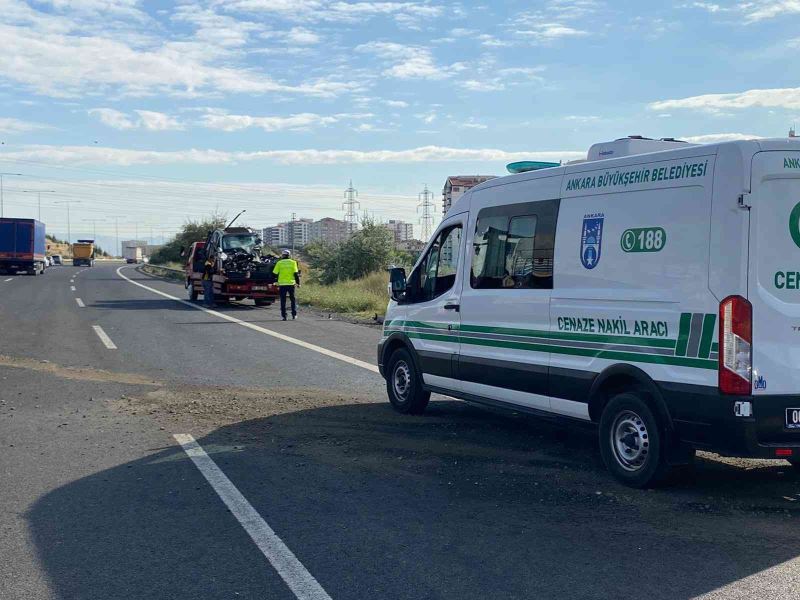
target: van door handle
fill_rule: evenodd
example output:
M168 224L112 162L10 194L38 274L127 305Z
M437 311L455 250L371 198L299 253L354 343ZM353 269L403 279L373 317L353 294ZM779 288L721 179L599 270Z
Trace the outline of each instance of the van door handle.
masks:
M446 310L453 310L457 312L460 312L460 304L456 303L448 303L442 307Z

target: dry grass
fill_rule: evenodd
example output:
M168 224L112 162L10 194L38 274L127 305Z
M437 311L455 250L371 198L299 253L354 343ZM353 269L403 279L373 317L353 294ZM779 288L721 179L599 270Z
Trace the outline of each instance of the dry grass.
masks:
M388 301L387 289L388 283L388 273L382 272L377 272L360 279L341 282L327 286L321 284L304 282L298 291L298 301L302 304L310 305L320 309L343 313L357 314L363 316L384 315Z

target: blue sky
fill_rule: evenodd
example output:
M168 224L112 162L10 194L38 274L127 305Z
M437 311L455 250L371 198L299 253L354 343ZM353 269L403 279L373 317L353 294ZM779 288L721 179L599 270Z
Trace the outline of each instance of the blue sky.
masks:
M757 136L783 137L800 115L800 89L794 60L800 46L800 0L725 2L604 2L597 0L483 3L437 1L221 0L169 2L126 0L0 0L0 171L24 174L5 178L6 216L35 216L33 197L21 189L55 190L44 196L43 218L55 232L66 234L65 200L81 200L72 209L73 237L92 231L87 219L100 218L99 235L111 234L117 216L125 238L134 232L133 222L165 234L188 218L248 208L248 224L259 226L297 216L339 216L342 191L352 177L364 208L380 219L399 218L416 221L417 194L426 183L439 195L447 174L503 174L506 162L522 158L555 160L581 157L591 143L631 134L709 141Z

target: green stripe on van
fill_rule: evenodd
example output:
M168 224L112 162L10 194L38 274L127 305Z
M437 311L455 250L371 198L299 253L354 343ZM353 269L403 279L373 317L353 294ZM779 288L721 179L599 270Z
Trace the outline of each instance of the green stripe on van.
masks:
M704 359L708 358L711 350L716 320L716 314L710 313L704 316L701 341L698 352L698 358Z
M537 352L590 357L631 362L662 364L713 370L717 369L717 362L713 360L678 357L673 356L609 350L560 346L556 344L546 344L536 343L461 337L460 342L464 344L514 349ZM406 332L409 337L419 339L447 342L454 342L452 337L441 335L416 332Z
M691 327L692 313L682 313L680 318L679 333L675 352L676 356L685 356L687 351L688 341Z

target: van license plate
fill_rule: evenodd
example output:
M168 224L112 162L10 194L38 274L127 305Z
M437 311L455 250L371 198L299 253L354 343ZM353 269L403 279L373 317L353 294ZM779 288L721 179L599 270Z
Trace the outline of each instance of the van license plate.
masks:
M266 286L252 286L252 290L255 291L267 291L269 288Z
M786 408L786 429L800 429L800 408Z

